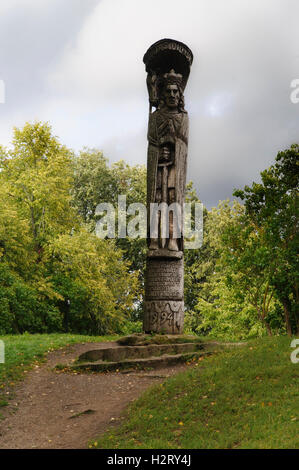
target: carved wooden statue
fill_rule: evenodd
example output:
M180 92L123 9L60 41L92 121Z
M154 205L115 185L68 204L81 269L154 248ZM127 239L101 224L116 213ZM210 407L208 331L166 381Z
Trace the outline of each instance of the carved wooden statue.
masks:
M151 331L173 333L181 333L183 329L183 313L184 307L183 294L183 208L185 192L187 161L188 131L188 115L184 108L184 92L193 58L192 53L189 48L182 43L171 39L163 39L154 44L149 48L144 57L147 73L147 84L149 95L150 108L148 132L147 193L148 225L148 253L147 264L144 321L144 331ZM163 203L175 208L166 213L167 221L161 211L151 211L153 203L159 204ZM152 112L153 105L157 110Z
M186 175L188 133L188 116L184 108L182 85L182 75L177 73L172 69L169 73L163 74L159 80L160 84L160 89L159 94L160 98L157 110L149 115L148 142L149 140L148 157L148 209L151 203L159 203L164 202L169 205L176 202L181 208L184 200ZM161 231L161 225L158 219L151 222L156 225L157 238L150 238L149 249L168 248L169 250L178 251L183 249L183 237L178 238L174 238L173 218L174 214L170 210L169 217L169 237L167 240L162 238ZM178 225L182 228L182 219Z

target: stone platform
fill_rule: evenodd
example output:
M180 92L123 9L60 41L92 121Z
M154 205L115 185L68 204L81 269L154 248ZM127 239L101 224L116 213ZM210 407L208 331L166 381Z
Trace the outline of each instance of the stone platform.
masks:
M57 369L68 368L75 370L104 372L113 371L129 371L136 369L158 369L174 365L180 363L185 363L220 351L229 347L237 347L242 346L247 343L233 343L210 341L203 341L196 336L188 335L157 335L135 334L120 338L117 342L93 343L93 348L80 355L77 360L70 365L58 364Z
M160 368L178 363L187 362L205 355L211 354L211 351L207 351L204 343L194 336L182 335L151 335L137 334L122 338L110 348L106 343L104 348L102 344L82 354L70 368L78 370L86 370L103 372L110 371L132 369Z

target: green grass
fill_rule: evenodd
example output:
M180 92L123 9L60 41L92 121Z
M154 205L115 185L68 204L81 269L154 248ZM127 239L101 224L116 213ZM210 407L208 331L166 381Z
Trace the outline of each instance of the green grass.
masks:
M25 374L29 371L32 366L45 360L46 353L75 343L95 342L104 341L115 340L117 337L109 336L102 337L96 336L89 336L70 334L26 334L20 335L10 335L0 336L0 340L4 341L5 347L5 364L0 363L0 408L9 404L8 400L13 396L13 388L18 381L24 378Z
M195 448L199 449L222 448L299 448L298 411L299 395L298 390L299 364L292 364L290 360L291 346L291 339L287 337L274 337L251 341L245 346L227 351L222 351L199 362L197 366L169 379L163 384L151 388L127 409L121 426L113 429L91 443L89 447L104 448L137 449L141 448L156 449Z

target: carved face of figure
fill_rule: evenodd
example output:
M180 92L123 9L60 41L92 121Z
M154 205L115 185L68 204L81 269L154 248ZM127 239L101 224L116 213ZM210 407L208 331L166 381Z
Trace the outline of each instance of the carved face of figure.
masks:
M164 100L167 107L173 109L177 108L179 103L180 97L180 92L177 85L175 84L167 84L164 90Z

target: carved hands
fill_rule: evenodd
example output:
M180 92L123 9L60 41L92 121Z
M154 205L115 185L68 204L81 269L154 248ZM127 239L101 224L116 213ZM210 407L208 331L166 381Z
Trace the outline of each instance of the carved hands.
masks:
M164 137L169 135L173 137L175 136L175 129L173 123L174 122L170 119L165 119L167 120L164 120L160 126L159 125L158 132L160 137Z

